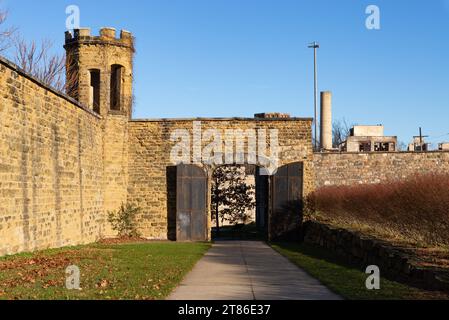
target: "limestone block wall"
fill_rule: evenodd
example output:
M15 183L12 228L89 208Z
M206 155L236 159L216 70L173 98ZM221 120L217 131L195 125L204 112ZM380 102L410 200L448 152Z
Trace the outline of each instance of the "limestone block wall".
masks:
M315 176L315 188L326 186L378 183L393 179L403 179L416 174L423 173L449 173L449 152L441 151L423 153L417 152L382 152L360 153L315 153L313 161Z
M306 194L312 191L314 187L312 162L311 119L241 119L236 118L232 119L201 119L169 120L165 119L155 120L134 120L129 123L128 201L134 203L142 208L142 214L139 221L140 231L144 237L159 239L171 238L173 234L173 225L175 217L176 199L172 189L177 177L173 174L174 166L170 158L170 153L176 142L171 141L172 131L178 129L187 129L191 133L193 129L193 121L201 121L202 133L211 128L223 133L228 129L278 129L280 154L279 155L281 165L299 161L304 161L304 193ZM203 147L210 143L210 140L203 139ZM193 141L190 152L193 156Z
M102 122L99 116L84 108L73 100L45 86L23 73L7 61L0 59L0 256L24 251L88 243L99 239L102 234L104 215L103 168L103 145Z
M103 149L101 151L104 155L102 160L104 164L104 177L103 184L99 183L99 188L103 188L104 192L104 210L106 215L111 211L116 211L121 205L127 202L128 166L128 124L129 120L127 116L119 115L110 115L104 120ZM117 234L113 231L109 223L105 223L104 237L112 237Z

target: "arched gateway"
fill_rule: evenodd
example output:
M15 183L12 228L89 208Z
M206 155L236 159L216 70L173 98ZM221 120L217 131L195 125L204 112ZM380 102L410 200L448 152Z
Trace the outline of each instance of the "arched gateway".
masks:
M283 166L270 176L261 175L261 170L256 170L256 204L259 227L266 228L269 239L291 238L297 236L297 231L301 221L303 192L303 162L297 162ZM210 168L186 164L181 164L176 167L176 190L172 190L176 195L176 241L207 241L210 237L210 186Z
M66 33L65 47L68 59L68 79L75 79L71 95L100 116L103 146L103 162L104 181L101 194L87 203L95 209L100 205L104 212L115 210L124 202L132 203L141 208L138 226L142 236L150 239L195 240L210 240L210 213L209 178L211 166L207 164L207 154L224 154L223 163L253 164L265 156L273 163L270 169L281 168L272 177L257 177L257 214L271 238L291 233L296 221L284 212L298 212L299 208L291 209L314 187L312 167L313 159L311 129L312 119L295 118L279 113L258 114L251 118L132 120L132 86L134 43L132 35L123 29L117 37L115 29L103 28L98 36L92 35L89 29L81 29ZM107 224L98 228L102 236L113 235L113 230ZM84 227L91 224L91 218L81 224L81 234L85 233ZM257 159L248 155L257 150ZM228 159L229 147L233 158ZM186 165L177 167L180 162ZM107 52L107 56L98 53Z
M138 224L141 235L150 239L167 239L179 241L209 240L211 235L210 192L210 179L214 166L208 163L208 154L223 152L223 164L251 164L250 151L255 148L258 154L266 152L267 156L276 155L275 170L268 176L256 175L256 214L266 227L270 239L291 235L297 225L302 199L314 189L313 156L311 130L312 119L283 117L265 114L250 118L225 118L132 120L128 122L128 137L127 162L123 163L123 170L127 172L127 180L126 187L127 201L140 207L142 212ZM226 151L229 146L226 142L231 137L234 158L228 159ZM251 142L255 131L257 135L256 147ZM238 147L243 147L243 153L235 152ZM277 145L277 151L273 151L273 144Z

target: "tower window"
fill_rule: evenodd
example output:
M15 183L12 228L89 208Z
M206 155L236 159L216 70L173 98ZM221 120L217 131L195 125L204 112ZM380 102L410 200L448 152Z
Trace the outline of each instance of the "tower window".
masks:
M117 111L121 110L121 105L122 85L123 73L124 67L120 65L112 65L111 70L111 81L110 85L111 91L110 90L111 95L110 100L111 104L110 106L111 110L117 110Z
M94 112L99 113L100 113L100 71L95 69L91 70L90 71L90 81L89 102L89 106Z

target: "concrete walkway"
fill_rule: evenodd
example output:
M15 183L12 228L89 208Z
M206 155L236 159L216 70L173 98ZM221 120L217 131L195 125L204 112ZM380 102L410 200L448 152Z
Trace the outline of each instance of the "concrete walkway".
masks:
M169 297L170 300L332 300L342 299L295 265L279 254L263 242L253 241L222 241L214 244L213 246Z

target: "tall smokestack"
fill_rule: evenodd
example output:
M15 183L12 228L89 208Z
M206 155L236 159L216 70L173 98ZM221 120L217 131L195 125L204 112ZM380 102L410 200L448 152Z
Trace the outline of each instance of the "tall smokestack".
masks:
M332 149L332 92L327 91L325 92L321 92L321 113L320 130L320 134L321 150L328 150Z

